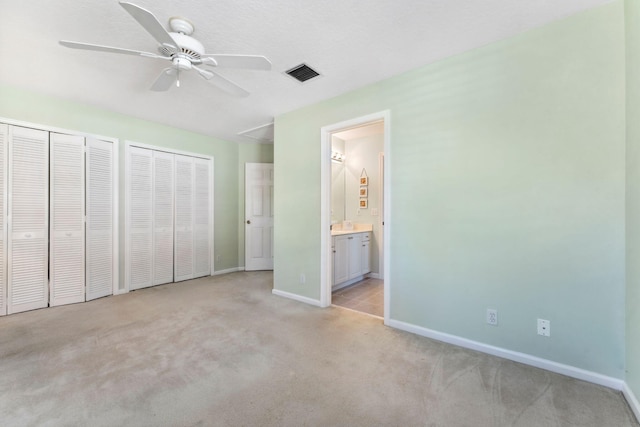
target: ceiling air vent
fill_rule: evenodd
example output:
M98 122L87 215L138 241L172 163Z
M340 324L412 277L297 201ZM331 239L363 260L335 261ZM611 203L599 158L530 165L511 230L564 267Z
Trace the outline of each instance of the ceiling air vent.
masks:
M319 76L321 74L314 70L306 64L301 64L286 71L285 73L302 83Z

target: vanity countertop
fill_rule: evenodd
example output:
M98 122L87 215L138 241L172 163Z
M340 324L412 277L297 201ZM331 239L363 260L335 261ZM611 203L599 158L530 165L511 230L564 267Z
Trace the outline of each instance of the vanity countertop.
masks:
M351 234L371 232L374 230L372 224L354 224L352 229L344 229L339 225L335 225L331 232L331 236L337 236Z
M357 230L353 229L355 230L339 230L333 231L332 229L331 234L332 236L336 236L352 234L361 233L371 232L371 230Z

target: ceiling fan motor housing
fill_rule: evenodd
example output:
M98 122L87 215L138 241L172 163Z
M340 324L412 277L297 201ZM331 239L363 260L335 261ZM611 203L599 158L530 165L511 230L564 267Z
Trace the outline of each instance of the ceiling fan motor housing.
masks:
M197 40L185 34L173 32L170 33L170 35L175 42L178 48L178 52L174 53L165 46L159 46L159 50L162 55L171 57L172 55L188 57L191 61L199 62L205 51L204 46Z

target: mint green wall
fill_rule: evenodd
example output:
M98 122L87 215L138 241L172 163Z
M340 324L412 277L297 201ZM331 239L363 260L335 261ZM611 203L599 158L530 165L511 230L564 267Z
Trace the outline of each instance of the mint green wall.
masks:
M245 163L273 163L273 144L244 143L238 145L239 151L238 176L238 202L239 206L238 211L238 264L241 268L245 266L245 176Z
M275 288L319 300L320 294L320 127L387 109L391 112L391 147L386 157L391 167L391 302L390 318L623 379L624 375L625 212L624 49L624 10L622 2L615 2L490 45L439 62L326 101L275 118ZM551 320L551 338L536 336L536 317ZM487 326L484 321L487 307L499 310L500 326ZM299 284L300 273L306 273L306 284Z
M221 259L215 263L216 271L238 267L238 236L237 232L238 210L238 149L237 144L220 140L207 136L110 112L105 110L29 92L12 87L0 86L0 117L111 137L120 138L122 142L119 147L120 161L120 228L121 280L123 276L124 214L124 140L127 140L213 156L214 160L214 198L215 202L214 251Z
M626 106L627 119L626 123L627 141L627 219L626 226L627 244L626 336L627 383L636 396L640 398L640 2L636 0L626 0L625 4L626 30L626 85L627 89Z

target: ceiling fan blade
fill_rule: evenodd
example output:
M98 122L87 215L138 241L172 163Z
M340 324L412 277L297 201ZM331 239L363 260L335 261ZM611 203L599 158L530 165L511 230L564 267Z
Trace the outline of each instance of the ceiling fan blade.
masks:
M245 97L249 95L249 92L235 83L224 77L216 73L211 72L212 76L207 80L222 90L230 94L240 97Z
M175 68L170 67L163 70L150 89L153 91L167 91L176 80L177 72Z
M173 51L177 50L177 44L163 26L151 12L136 5L131 3L120 1L120 5L162 45Z
M192 65L192 68L196 70L201 76L207 80L210 80L213 76L214 73L210 71L203 69L194 65Z
M139 56L154 58L165 59L171 59L171 58L152 53L127 49L105 46L93 44L69 41L65 40L60 40L59 43L63 46L70 48L77 49L106 52Z
M202 58L203 63L207 65L229 68L241 68L257 70L271 70L271 62L266 57L257 55L244 55L222 54L204 54ZM212 64L209 59L214 59Z

